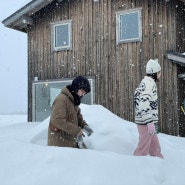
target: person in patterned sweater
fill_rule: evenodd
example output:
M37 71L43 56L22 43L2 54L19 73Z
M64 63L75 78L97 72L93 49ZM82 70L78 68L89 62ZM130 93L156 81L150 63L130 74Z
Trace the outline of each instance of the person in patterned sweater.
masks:
M134 96L135 118L135 122L137 125L138 130L139 134L139 140L138 145L134 152L135 157L136 156L144 156L148 155L157 157L164 158L162 154L161 153L161 149L156 131L156 128L158 120L158 99L156 82L160 80L159 79L161 75L161 67L158 62L158 59L152 60L154 59L150 59L147 63L146 68L146 75L138 87L135 91Z

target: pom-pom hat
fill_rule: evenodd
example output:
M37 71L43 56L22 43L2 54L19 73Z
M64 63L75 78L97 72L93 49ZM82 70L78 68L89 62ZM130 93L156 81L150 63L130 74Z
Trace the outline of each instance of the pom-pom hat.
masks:
M158 59L152 60L154 59L150 59L147 64L146 67L146 73L149 74L153 74L158 72L161 71L161 67L159 63L158 64Z

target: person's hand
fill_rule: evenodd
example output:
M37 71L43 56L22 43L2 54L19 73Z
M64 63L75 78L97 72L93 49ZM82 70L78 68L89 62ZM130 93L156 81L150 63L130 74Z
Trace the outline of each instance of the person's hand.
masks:
M77 136L79 136L83 135L83 133L81 129Z
M83 131L88 135L86 136L90 136L93 132L93 130L87 125L85 125Z
M155 134L155 126L153 122L148 124L147 125L148 129L148 133L151 135Z
M80 130L80 131L77 136L78 138L78 136L82 136L85 137L85 133L84 135L83 130Z
M83 148L83 141L82 134L78 134L76 140L76 142L79 148Z

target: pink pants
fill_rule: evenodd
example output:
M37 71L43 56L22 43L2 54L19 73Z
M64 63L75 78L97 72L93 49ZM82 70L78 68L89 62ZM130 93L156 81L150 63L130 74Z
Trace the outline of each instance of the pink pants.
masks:
M161 149L157 135L158 134L151 135L148 133L148 129L147 125L137 125L138 130L139 134L139 140L138 145L134 153L135 156L144 156L149 155L158 157L163 158L164 158L162 154L161 153Z

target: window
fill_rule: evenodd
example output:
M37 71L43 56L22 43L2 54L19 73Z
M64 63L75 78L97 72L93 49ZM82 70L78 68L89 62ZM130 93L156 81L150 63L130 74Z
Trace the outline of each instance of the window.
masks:
M58 94L60 93L62 88L67 85L71 84L72 80L73 79L62 79L64 80L39 81L33 81L32 86L32 121L42 121L48 117L51 113L51 109L53 102ZM88 78L91 88L91 92L86 95L83 97L81 102L85 104L93 104L94 102L94 78L92 77L90 78Z
M135 9L118 12L116 14L116 40L117 44L122 43L129 42L133 42L142 41L142 37L141 20L141 8L137 9Z
M52 47L54 51L63 50L70 50L71 48L71 21L62 21L64 22L56 23L58 24L54 23L52 25L52 41L53 47Z

